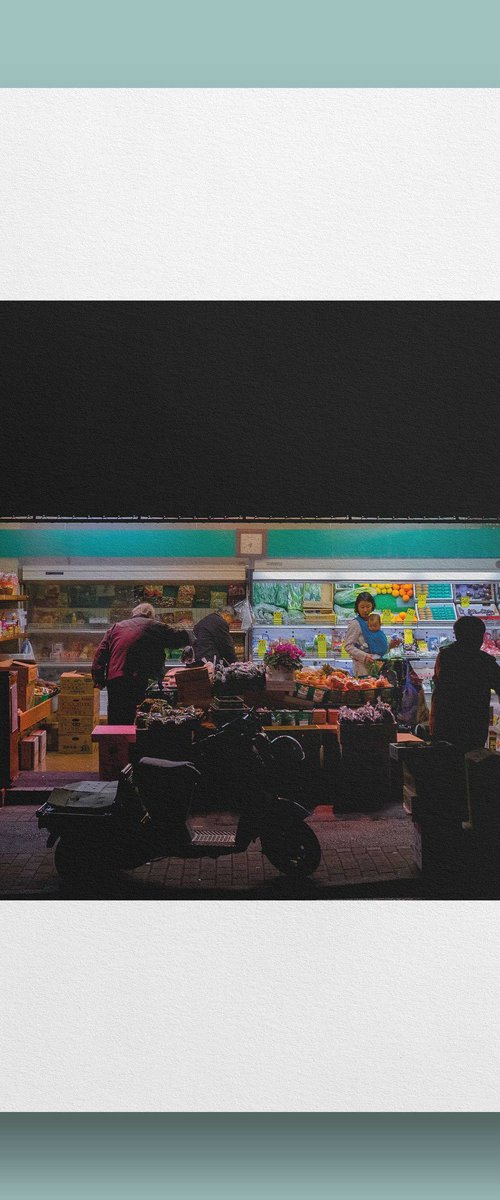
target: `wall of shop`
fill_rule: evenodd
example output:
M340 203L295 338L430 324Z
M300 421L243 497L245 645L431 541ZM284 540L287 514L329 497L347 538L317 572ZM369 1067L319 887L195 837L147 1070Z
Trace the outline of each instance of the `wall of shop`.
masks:
M267 525L267 558L276 559L446 559L500 559L500 525L417 525L400 523L350 524L300 528ZM124 527L87 525L76 527L68 526L31 525L12 527L0 525L0 560L24 560L28 558L159 559L235 559L237 552L237 527L151 528L144 524Z

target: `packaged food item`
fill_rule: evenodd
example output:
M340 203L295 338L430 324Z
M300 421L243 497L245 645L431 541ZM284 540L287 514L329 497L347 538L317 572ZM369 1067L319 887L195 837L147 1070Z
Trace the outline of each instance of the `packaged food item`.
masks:
M179 586L177 594L177 605L180 607L187 607L192 608L194 595L196 590L195 586L191 584L183 584Z
M193 607L206 608L210 608L210 585L198 584L196 587Z
M225 607L227 603L227 590L212 590L210 593L210 607L215 610L221 609Z
M235 583L228 586L227 599L228 604L233 605L245 599L246 592L244 583Z
M193 615L192 610L178 610L175 615L175 620L174 624L187 624L191 625L193 622Z
M172 585L163 585L163 606L171 608L175 607L176 598L177 594L177 587Z
M143 590L143 597L145 602L148 602L156 606L162 605L163 601L163 586L160 584L145 584Z

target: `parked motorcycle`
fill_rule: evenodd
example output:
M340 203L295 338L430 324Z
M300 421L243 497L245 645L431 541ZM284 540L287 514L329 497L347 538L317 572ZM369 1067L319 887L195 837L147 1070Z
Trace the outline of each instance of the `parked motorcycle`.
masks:
M208 736L193 747L193 761L178 762L144 756L133 768L130 763L121 773L118 782L104 783L93 781L55 790L37 812L39 828L49 830L47 845L55 847L55 867L61 877L67 879L125 869L133 869L153 859L173 856L187 858L216 857L245 851L252 842L260 839L263 853L278 870L289 877L308 877L318 868L322 851L313 830L305 822L310 813L305 806L280 794L280 781L305 758L301 747L295 738L282 736L271 741L262 730L260 721L252 711L226 724L219 732ZM236 834L217 829L198 829L187 821L197 792L202 793L217 777L238 788L239 816Z

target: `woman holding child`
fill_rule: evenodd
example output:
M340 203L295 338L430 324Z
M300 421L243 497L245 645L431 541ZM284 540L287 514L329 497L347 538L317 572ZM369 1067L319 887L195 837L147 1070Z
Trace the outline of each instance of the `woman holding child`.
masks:
M356 616L349 622L344 640L345 649L352 659L356 676L363 677L369 675L369 663L384 658L387 653L388 649L400 644L401 640L395 635L389 642L381 626L380 614L375 611L375 600L369 592L360 592L356 598L354 607Z

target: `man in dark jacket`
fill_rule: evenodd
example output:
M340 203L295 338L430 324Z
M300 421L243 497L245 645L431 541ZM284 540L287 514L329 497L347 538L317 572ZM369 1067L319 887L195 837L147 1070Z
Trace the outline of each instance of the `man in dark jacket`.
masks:
M194 648L194 657L196 665L201 665L206 659L213 662L214 658L223 660L227 663L232 663L236 661L234 644L229 632L229 628L235 616L234 609L229 606L209 614L196 623L194 630L196 641Z
M500 667L494 658L481 650L485 632L484 621L468 615L457 620L454 625L456 642L441 650L436 659L434 675L434 688L431 704L430 728L432 739L447 741L455 745L462 755L470 751L484 747L488 736L491 690L495 690L500 698Z
M107 686L108 696L108 725L133 725L137 706L144 698L149 681L162 679L165 669L165 647L182 647L193 642L193 636L187 628L182 627L174 628L156 621L154 608L151 604L143 603L135 607L130 618L119 622L110 627L97 647L92 664L92 674L95 685L101 689Z

